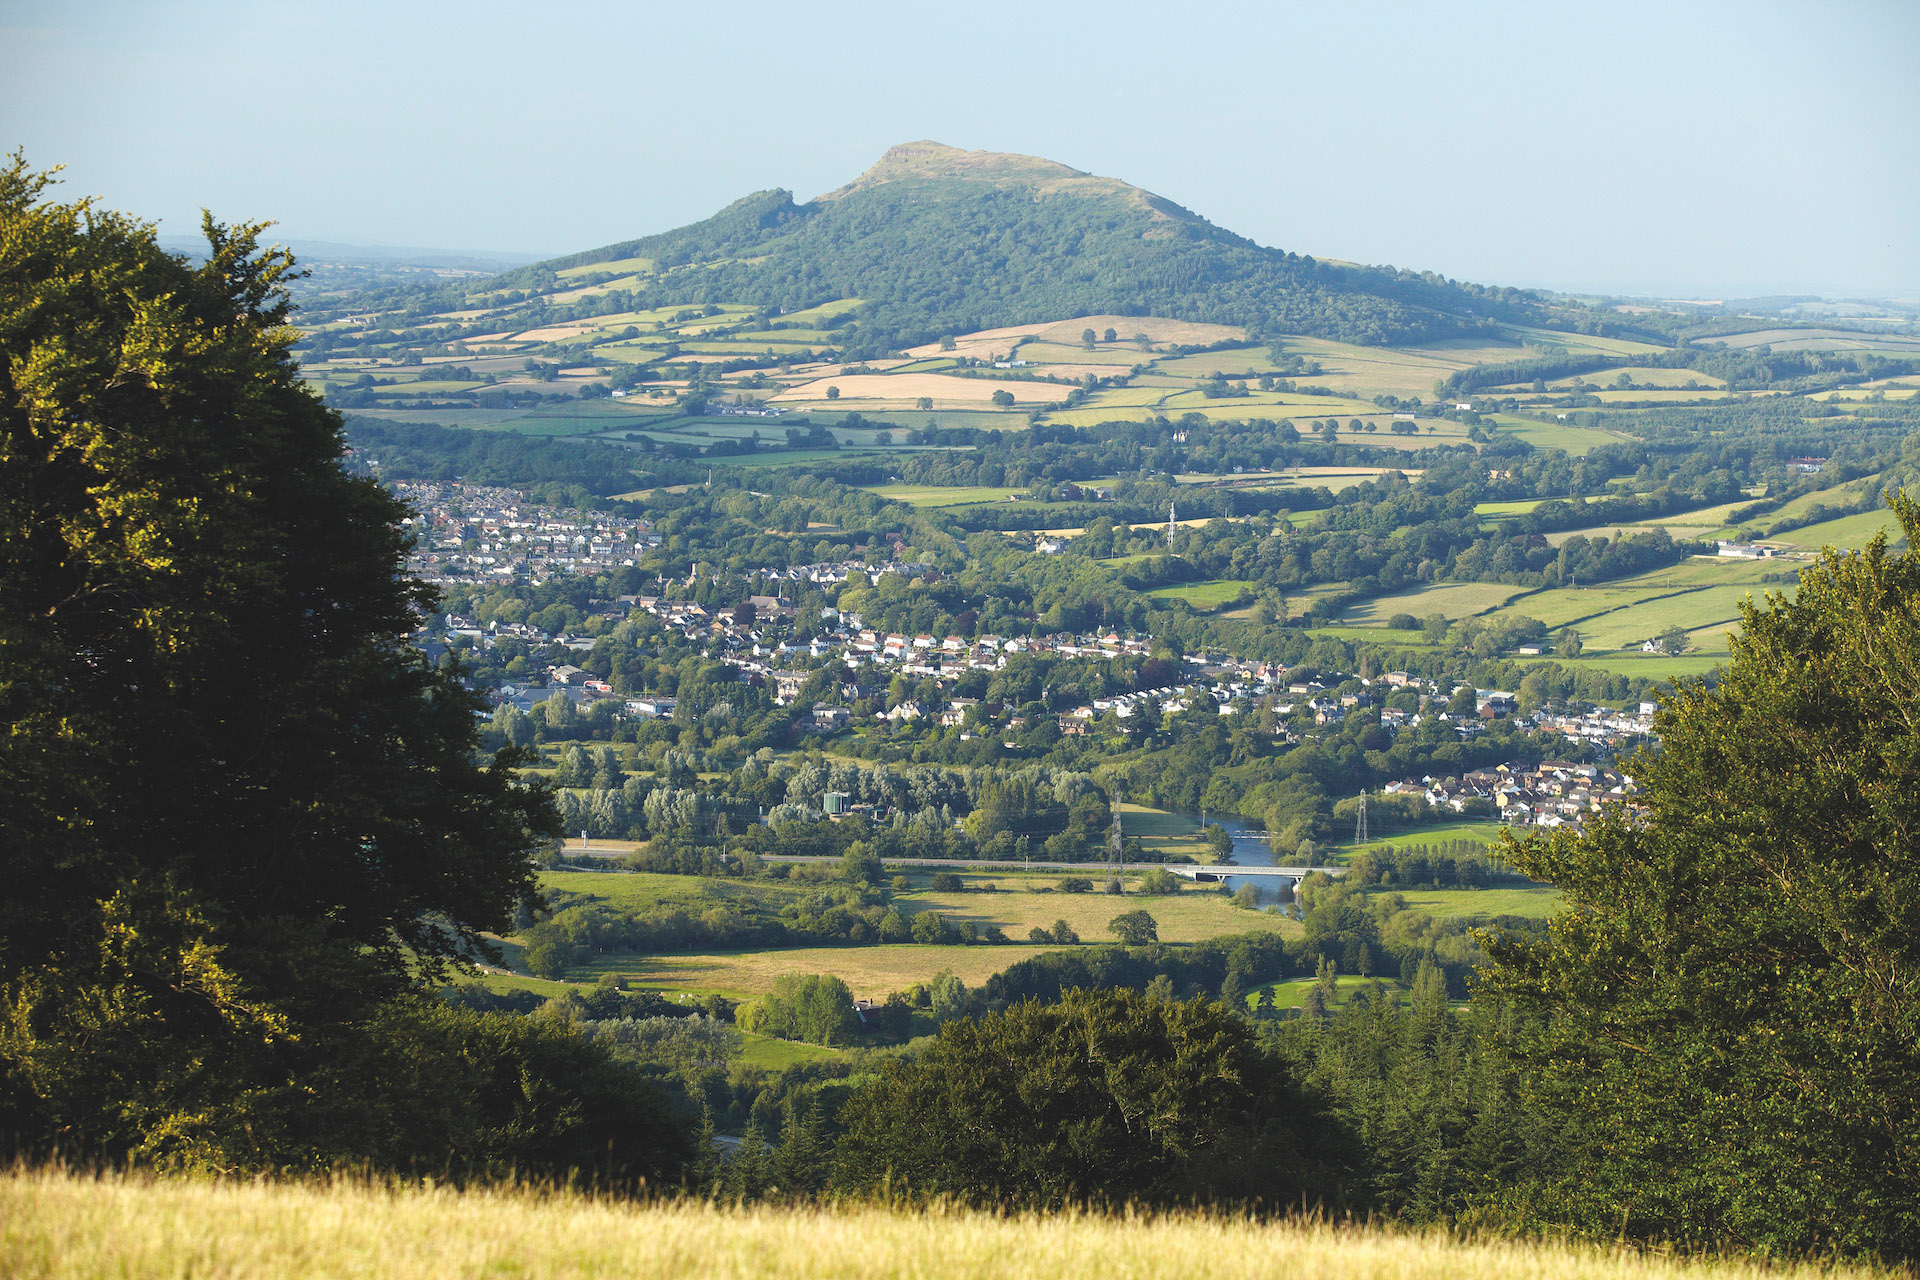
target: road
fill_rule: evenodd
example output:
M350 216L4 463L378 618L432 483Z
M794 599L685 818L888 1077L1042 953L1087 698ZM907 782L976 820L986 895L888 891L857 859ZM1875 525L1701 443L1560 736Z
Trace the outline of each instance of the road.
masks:
M1288 877L1296 880L1316 870L1336 879L1346 874L1343 867L1310 867L1253 866L1206 864L1159 864L1133 862L1125 864L1123 870L1136 871L1157 866L1184 878L1214 880L1229 875L1240 877ZM890 866L926 867L957 870L1032 870L1078 872L1089 876L1106 873L1110 869L1107 863L1006 860L964 860L921 858L885 858L884 863ZM807 855L763 855L765 861L803 864L812 863L833 864L842 860L835 857Z

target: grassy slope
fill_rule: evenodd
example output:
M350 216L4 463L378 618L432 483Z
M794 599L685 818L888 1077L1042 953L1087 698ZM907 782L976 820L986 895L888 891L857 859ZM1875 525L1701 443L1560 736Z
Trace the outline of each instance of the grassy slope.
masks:
M1409 909L1438 917L1478 917L1504 915L1546 918L1561 908L1564 896L1556 887L1541 885L1529 887L1470 890L1431 890L1409 889L1401 891Z
M1237 599L1243 591L1251 591L1258 585L1248 580L1221 579L1173 585L1155 589L1145 593L1151 597L1161 599L1182 599L1198 609L1208 609Z
M1851 1280L1892 1273L1727 1260L1696 1261L1553 1242L1460 1241L1441 1234L1291 1221L1264 1223L1227 1215L1127 1216L974 1214L948 1210L912 1213L852 1205L826 1209L727 1209L705 1203L643 1204L521 1191L193 1181L15 1172L0 1180L0 1274L68 1279L133 1275L340 1278L508 1275L534 1280L583 1277L676 1276L694 1280L918 1277L922 1280L1043 1276L1064 1280L1161 1276L1349 1280L1457 1280L1512 1276L1540 1280Z

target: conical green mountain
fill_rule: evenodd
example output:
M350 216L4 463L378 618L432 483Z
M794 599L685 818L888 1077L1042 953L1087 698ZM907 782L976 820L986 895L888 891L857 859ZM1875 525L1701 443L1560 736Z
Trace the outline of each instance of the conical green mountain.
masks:
M1488 332L1495 320L1540 323L1545 314L1536 297L1523 291L1465 285L1427 274L1333 263L1255 244L1141 188L1042 159L917 142L894 147L857 180L802 205L783 189L748 195L700 223L527 268L534 274L607 261L650 258L657 272L645 294L651 305L738 301L789 311L847 297L864 301L843 344L849 356L876 354L951 333L1099 314L1148 315L1248 326L1255 334L1304 333L1363 343L1403 343Z

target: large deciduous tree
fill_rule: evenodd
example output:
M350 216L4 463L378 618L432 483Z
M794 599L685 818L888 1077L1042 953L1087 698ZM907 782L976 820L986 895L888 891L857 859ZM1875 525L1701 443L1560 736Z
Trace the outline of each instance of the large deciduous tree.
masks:
M353 1027L372 1037L406 993L502 928L535 888L529 850L555 824L546 796L515 783L511 755L476 764L476 698L404 643L434 595L402 574L404 507L372 480L348 473L339 419L303 386L289 349L286 252L258 249L258 229L206 222L207 254L197 265L156 247L152 226L92 206L44 200L48 181L17 158L0 173L0 717L0 876L0 1129L34 1146L123 1158L179 1158L229 1167L308 1161L366 1149L323 1124Z
M1536 1104L1566 1121L1562 1168L1508 1194L1511 1208L1597 1233L1723 1241L1788 1252L1817 1249L1913 1256L1920 1243L1920 669L1920 508L1899 494L1891 498L1909 546L1897 555L1880 538L1862 552L1828 552L1802 574L1797 596L1748 607L1722 679L1686 685L1660 714L1661 752L1634 765L1648 811L1643 823L1613 816L1577 838L1527 841L1510 852L1520 870L1561 886L1569 900L1549 939L1494 944L1489 993L1545 1015L1517 1052Z
M1289 1066L1261 1048L1251 1026L1214 1001L1156 1001L1136 991L1074 991L1055 1004L1026 1003L982 1018L948 1020L931 1048L853 1096L841 1113L845 1131L838 1148L835 1185L853 1192L889 1187L895 1194L1036 1206L1073 1204L1241 1204L1282 1210L1321 1202L1347 1155L1343 1141L1297 1086Z

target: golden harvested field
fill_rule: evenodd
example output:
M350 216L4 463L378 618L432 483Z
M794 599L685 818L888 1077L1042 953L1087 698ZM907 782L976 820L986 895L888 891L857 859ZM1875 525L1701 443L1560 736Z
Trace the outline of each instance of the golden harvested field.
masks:
M1365 397L1384 393L1426 399L1433 395L1433 383L1462 368L1481 363L1511 360L1525 357L1526 349L1518 346L1407 349L1403 350L1351 345L1318 338L1290 337L1283 340L1283 351L1320 364L1324 373L1300 381L1333 386Z
M1141 333L1155 344L1176 345L1206 345L1226 341L1246 341L1248 336L1244 327L1193 322L1157 317L1099 315L1078 318L1038 327L1036 336L1043 341L1078 344L1085 329L1091 328L1102 335L1109 326L1114 329L1120 343L1128 343Z
M993 878L966 876L964 882L975 886L984 879L1003 887L999 892L938 893L926 888L897 896L904 909L934 909L956 921L1001 926L1010 938L1024 942L1033 927L1049 927L1058 919L1065 919L1086 943L1115 941L1107 922L1123 913L1143 908L1155 919L1162 942L1190 942L1226 935L1264 931L1299 932L1301 924L1280 916L1234 907L1218 887L1192 886L1175 895L1151 896L1130 893L1121 897L1098 893L1031 892L1033 886L1053 886L1056 880L1021 877ZM1101 867L1090 864L1084 872L1063 872L1058 875L1084 875L1098 886L1105 881Z
M1195 379L1209 377L1215 374L1239 375L1251 371L1258 373L1272 373L1279 369L1263 346L1200 353L1181 357L1163 357L1155 362L1154 368L1158 372L1178 377Z
M1004 358L1023 340L1049 327L1045 324L1026 325L984 330L954 337L955 346L952 351L944 351L938 341L907 349L907 354L920 357L963 356L981 359L993 357ZM1078 330L1073 336L1077 340Z
M1055 343L1034 339L1021 344L1016 357L1037 364L1046 364L1048 372L1059 373L1063 366L1082 366L1100 376L1107 376L1153 360L1153 356L1135 346L1124 344L1097 344L1091 351L1079 343Z
M1308 1220L1261 1221L1224 1213L979 1213L939 1207L920 1212L848 1203L826 1208L725 1207L701 1200L642 1202L509 1188L452 1189L442 1184L162 1179L141 1175L74 1176L60 1171L19 1170L0 1178L0 1273L51 1280L100 1280L139 1276L345 1280L509 1276L530 1280L583 1280L590 1277L674 1277L686 1280L1028 1280L1133 1280L1175 1276L1190 1280L1866 1280L1896 1274L1858 1267L1682 1257L1544 1240L1466 1240L1445 1234Z
M1053 948L1021 943L1012 945L934 946L915 944L889 944L654 956L614 955L571 970L590 979L604 973L615 973L642 987L719 993L738 998L750 998L770 991L779 977L790 973L835 975L847 982L857 996L879 998L950 970L972 988L1016 962ZM1143 900L1130 897L1119 899L1128 911ZM1103 932L1097 941L1113 941Z
M896 375L864 375L828 376L776 393L773 401L825 401L828 386L839 388L840 400L868 400L911 401L921 397L931 397L938 403L990 404L993 393L1004 389L1012 394L1017 404L1045 404L1063 400L1071 388L1043 382L993 381L931 373L904 373Z

